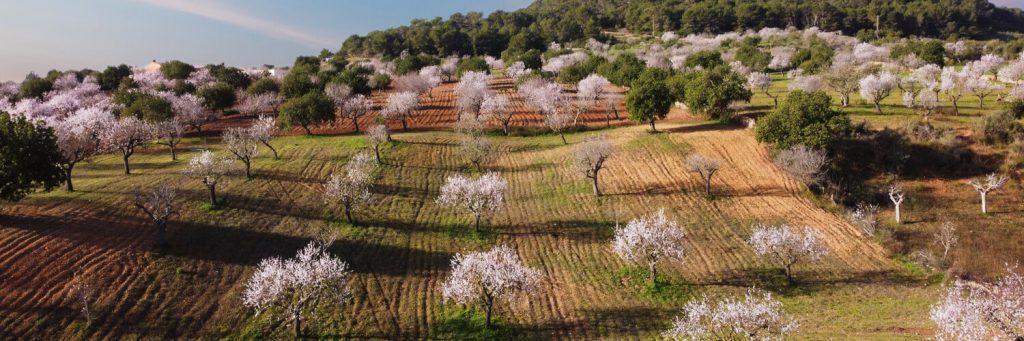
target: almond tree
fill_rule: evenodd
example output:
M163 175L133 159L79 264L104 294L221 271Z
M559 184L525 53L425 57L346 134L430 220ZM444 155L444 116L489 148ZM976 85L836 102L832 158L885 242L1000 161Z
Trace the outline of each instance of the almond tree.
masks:
M382 164L382 160L380 154L380 148L381 144L386 143L390 138L386 126L381 124L377 124L369 127L366 131L366 135L368 140L373 147L375 155L375 158L378 164Z
M558 134L564 144L568 144L564 134L565 130L573 125L573 117L567 113L566 113L561 110L555 110L544 115L544 121L545 125L554 132Z
M411 92L400 92L389 95L386 105L382 113L383 117L388 120L399 120L401 123L404 131L408 131L407 121L419 104L418 94Z
M247 95L243 96L238 108L241 113L252 116L269 113L276 113L281 103L281 99L276 92L266 92L261 94Z
M504 95L488 95L481 104L481 113L497 119L500 123L506 136L510 135L510 130L509 128L514 112L510 107L510 103L508 97Z
M943 248L943 260L947 258L950 251L956 244L958 240L956 233L956 226L952 222L946 221L941 224L938 230L934 235L935 243L939 245Z
M960 115L958 104L959 100L967 90L966 89L966 84L967 76L962 72L953 67L944 67L941 72L939 89L946 93L952 104L956 115Z
M592 74L577 83L577 105L578 109L582 109L579 112L585 111L599 102L607 91L607 87L611 84L606 78L596 74ZM606 124L610 127L610 119L606 113ZM575 115L578 119L579 114Z
M126 117L111 123L107 129L104 129L101 139L106 149L120 152L122 156L124 168L124 174L129 176L130 172L129 159L134 153L136 148L144 144L152 138L152 128L146 123L134 117Z
M223 140L225 144L225 148L244 164L245 168L245 175L246 179L251 179L251 164L254 158L258 155L259 149L259 142L252 134L252 129L234 128L228 128L223 134Z
M823 86L823 82L821 77L817 75L801 75L793 78L790 82L787 88L791 91L802 91L808 93L819 91Z
M301 324L304 316L316 316L322 307L321 302L342 304L350 299L349 279L351 275L351 271L347 263L328 253L329 243L311 242L292 259L273 257L262 260L247 283L242 294L242 300L244 305L255 310L257 314L264 313L279 314L291 321L294 337L299 337L302 329Z
M1001 174L991 173L983 179L980 178L972 179L969 183L979 194L981 198L981 210L983 214L987 212L987 195L989 192L997 190L1003 187L1007 181L1007 177Z
M525 265L515 251L507 246L501 245L485 252L473 252L456 255L451 262L452 271L442 286L442 295L445 301L449 301L464 305L475 304L481 304L485 311L485 326L490 329L493 308L496 300L506 300L510 302L524 294L532 294L540 289L541 273L537 270Z
M898 225L902 222L901 215L901 206L905 198L905 194L901 186L897 184L892 184L889 188L888 195L890 199L894 205L895 211L895 221Z
M752 91L758 90L762 91L765 95L773 99L773 105L777 107L778 104L777 101L778 96L773 96L769 91L772 84L772 80L770 75L766 73L762 72L753 72L749 74L747 82L747 87Z
M355 223L352 214L353 209L365 202L370 198L369 188L371 183L371 177L376 165L372 164L369 154L361 153L354 156L346 165L342 173L333 173L324 187L324 192L325 199L328 204L335 203L341 204L344 209L345 216L349 223Z
M60 166L64 172L67 191L74 191L72 180L72 171L77 164L100 152L102 147L101 138L104 134L104 130L112 124L114 120L113 115L108 111L95 107L91 107L79 110L64 120L54 124L54 131L61 157Z
M196 156L191 160L189 166L182 172L186 177L201 179L203 183L207 188L211 205L217 205L216 186L222 178L229 174L233 169L233 159L217 157L211 152L207 150Z
M144 193L137 189L135 190L133 205L144 212L150 219L157 229L157 247L163 247L167 245L167 225L171 217L177 213L176 200L177 195L175 189L166 183L159 186L151 192Z
M937 340L1024 340L1024 276L1008 269L1008 274L995 283L981 283L962 280L957 280L954 286L948 289L941 301L931 307L930 317L938 325Z
M476 115L480 113L482 103L490 93L488 85L490 78L485 72L469 71L462 75L454 90L458 97L457 102L458 111L460 116L465 113L470 113Z
M604 96L604 101L606 116L606 122L609 127L612 114L616 120L619 119L618 106L622 101L622 94L618 93L609 93Z
M180 143L186 127L177 118L157 123L153 125L154 135L157 139L157 143L167 146L170 150L172 158L172 161L176 161L176 148Z
M340 116L351 120L356 133L360 133L358 120L370 112L374 108L374 104L372 100L361 94L358 94L348 99L341 108Z
M202 127L206 124L213 121L217 118L216 112L211 110L207 110L203 105L202 99L192 94L185 94L181 96L171 96L166 98L171 102L175 116L182 123L194 129L197 133L201 133Z
M683 314L676 317L671 329L664 332L663 337L675 340L781 340L798 328L798 323L790 317L786 315L781 302L773 299L771 293L748 289L744 298L740 300L728 298L714 304L705 296L700 299L690 300L683 308Z
M615 235L612 245L613 251L621 258L626 261L648 266L650 283L656 283L656 265L661 261L666 259L681 260L685 254L684 245L686 241L685 232L673 221L669 221L664 212L662 207L657 213L640 217L630 221L624 226L615 230Z
M573 149L573 156L577 170L583 173L585 177L591 179L593 191L596 196L601 196L598 179L600 171L604 168L604 164L614 151L614 146L603 136L589 137Z
M275 117L266 115L261 115L252 126L248 129L248 134L253 138L258 141L271 150L275 160L280 158L277 151L270 143L274 136L277 130L276 119Z
M339 83L331 83L326 86L324 91L325 95L333 101L336 107L340 109L352 95L352 89L348 85Z
M720 167L719 160L711 159L699 154L691 154L686 158L685 162L687 166L691 171L696 172L700 175L705 184L706 195L711 196L711 181L714 174L719 170Z
M440 190L440 194L436 201L441 206L462 208L472 213L475 220L474 226L475 230L479 230L481 217L486 214L496 213L503 208L504 200L504 193L507 187L507 182L497 173L489 172L476 179L471 179L461 175L449 176Z
M825 245L821 243L819 234L806 225L801 232L785 224L776 227L764 224L759 224L754 226L752 233L747 243L752 247L757 255L775 263L783 269L788 282L793 284L793 266L802 261L817 261L829 253Z
M891 92L896 85L897 78L888 72L884 71L877 74L868 75L860 80L859 85L860 96L864 99L872 102L880 115L882 113L880 102L890 95Z
M827 85L840 95L841 103L841 107L849 107L851 94L857 91L859 87L859 83L862 73L858 68L850 63L834 63L824 75L824 79Z
M481 136L466 136L461 140L458 151L462 155L479 171L482 171L482 164L484 163L493 155L494 147L487 139Z
M992 81L980 75L969 75L964 84L964 88L979 98L979 108L984 109L984 99L988 96L1004 88L1001 84Z
M92 306L98 295L100 290L100 286L103 284L99 274L95 273L87 273L83 270L76 272L70 284L70 290L77 304L80 308L87 325L91 324L93 319L92 312Z
M824 167L828 164L828 160L824 150L816 150L803 145L798 145L779 151L774 160L775 164L804 183L808 185L816 183L820 180Z
M429 80L427 76L422 75L416 72L410 72L395 79L392 84L398 92L412 92L420 95L428 93L434 87Z

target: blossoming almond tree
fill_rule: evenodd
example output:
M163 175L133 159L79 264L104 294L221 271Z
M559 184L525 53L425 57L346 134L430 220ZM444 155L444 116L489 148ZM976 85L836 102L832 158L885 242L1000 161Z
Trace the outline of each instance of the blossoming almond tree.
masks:
M378 164L382 163L380 152L380 146L389 140L389 135L386 126L381 124L377 124L369 127L366 131L366 135L368 140L373 147L375 155L375 158Z
M684 255L685 234L675 222L668 220L662 207L657 213L631 220L623 227L616 229L612 247L613 251L621 258L630 262L646 265L649 271L649 279L652 284L656 282L656 264L665 259L681 260Z
M150 219L157 229L157 245L162 247L167 245L167 224L172 216L177 214L176 201L176 192L174 188L166 184L159 186L151 192L144 193L137 189L134 195L133 206L143 211Z
M291 321L293 332L296 337L300 336L302 329L301 324L304 316L315 315L323 303L343 304L350 299L349 279L351 275L351 271L347 263L331 255L328 251L329 243L321 242L311 242L292 259L273 257L262 260L253 275L248 281L242 294L242 301L245 306L253 309L258 313L280 314Z
M757 255L777 264L783 269L788 282L793 283L793 267L798 263L804 261L817 261L829 253L825 245L821 243L819 235L812 228L805 226L802 231L794 229L787 225L773 226L758 223L753 229L752 234L748 240L748 244L752 247Z
M187 177L201 179L202 183L207 187L211 205L217 205L216 187L222 178L232 172L234 167L233 160L216 156L211 152L207 150L196 156L191 160L189 165L182 173Z
M223 140L225 144L225 148L244 164L245 170L245 175L246 179L251 179L251 164L253 160L259 153L259 141L252 134L252 130L241 128L228 128L223 134Z
M524 294L533 294L538 290L541 278L538 270L529 267L524 264L514 250L503 244L485 252L474 252L463 254L457 254L452 260L451 264L452 270L442 287L442 295L445 301L450 301L459 304L481 304L485 311L485 325L490 328L493 308L496 300L506 300L510 302Z
M352 211L370 198L369 186L370 187L372 173L376 166L375 165L368 154L361 153L354 156L346 165L343 172L332 174L330 178L324 186L324 196L328 204L333 203L338 203L343 207L346 218L350 223L356 223L352 215Z
M113 122L108 128L104 130L101 139L107 150L115 150L121 153L122 157L125 176L130 174L129 158L134 154L136 148L144 144L152 138L152 129L150 125L134 117L127 117Z
M490 95L485 98L481 105L481 113L482 113L499 121L502 126L503 130L506 135L510 135L510 123L513 117L514 112L510 107L510 102L507 96L503 95Z
M685 163L690 170L699 174L701 177L705 185L705 194L709 196L711 195L711 181L714 174L719 170L720 167L719 160L711 159L699 154L691 154L686 158Z
M969 183L979 194L981 198L981 210L983 214L987 212L987 195L989 192L997 190L1003 187L1007 181L1007 177L1001 174L991 173L982 179L980 178L972 179Z
M772 80L770 75L766 73L762 72L753 72L749 74L747 82L747 86L751 91L758 90L762 92L767 96L773 99L773 105L777 107L778 105L778 96L773 96L769 91L772 84Z
M419 104L419 99L417 94L412 92L400 92L389 95L387 102L382 114L385 119L392 120L399 120L401 123L404 131L408 130L407 121Z
M866 76L859 81L859 89L861 97L866 100L871 101L880 115L882 113L880 102L890 95L891 92L896 85L897 79L891 73L883 71L879 73Z
M440 195L435 201L442 206L462 208L474 214L474 228L479 231L480 221L482 216L500 211L504 205L504 193L507 187L507 182L497 173L489 172L476 179L471 179L461 175L449 176L440 190Z
M96 107L90 107L79 110L64 120L54 124L54 131L61 154L61 160L60 164L65 174L65 182L67 191L74 191L72 179L72 171L78 163L100 152L102 146L100 137L105 129L113 123L114 119L110 112Z
M946 293L945 297L931 308L930 317L938 326L937 340L1024 340L1024 276L1008 269L1008 274L995 283L981 283L958 280Z
M348 99L341 108L340 116L351 120L356 133L360 132L358 120L370 112L374 108L374 104L372 100L361 94L358 94Z
M683 308L683 314L676 317L671 328L663 333L664 337L675 340L781 340L798 328L798 323L790 317L786 315L782 308L782 303L772 298L771 293L749 289L742 300L727 298L715 304L711 303L707 297L691 300Z
M270 149L275 159L280 159L277 151L270 143L274 136L277 130L276 121L275 117L267 115L261 115L252 126L249 127L248 132L249 135L261 143L269 149Z
M593 191L596 196L601 196L598 179L599 173L604 167L604 164L614 151L614 146L603 136L597 136L586 139L574 148L573 153L576 168L583 173L586 178L591 179Z

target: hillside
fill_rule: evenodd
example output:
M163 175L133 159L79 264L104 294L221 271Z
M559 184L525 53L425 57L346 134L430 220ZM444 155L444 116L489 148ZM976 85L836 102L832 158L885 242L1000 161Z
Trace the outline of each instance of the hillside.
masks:
M570 134L571 144L596 133L607 134L619 149L602 180L608 195L598 200L566 161L570 149L555 136L489 137L501 146L501 154L487 168L502 172L510 187L506 210L489 221L484 233L470 233L468 216L433 203L444 177L469 169L455 153L455 134L422 129L455 120L450 84L433 90L434 101L414 123L415 133L395 133L396 142L385 150L386 163L374 180L372 203L356 215L366 226L339 224L336 211L324 207L319 189L328 174L365 147L363 136L288 136L274 141L283 155L281 161L262 155L255 161L253 181L234 176L220 191L228 204L221 211L205 212L203 185L180 176L186 161L171 162L163 148L148 147L134 161L138 174L122 177L118 157L104 155L80 167L77 193L58 191L6 206L0 219L0 306L3 311L0 327L8 337L86 338L205 338L269 336L287 332L240 306L240 293L255 264L263 257L292 254L329 222L344 233L332 250L354 268L353 301L322 317L313 331L318 335L358 338L477 337L455 304L441 304L439 289L453 254L501 244L512 246L525 262L540 269L545 279L541 293L502 312L502 335L573 339L650 337L662 332L682 302L693 296L733 294L748 284L772 288L778 280L743 242L755 220L813 225L834 252L821 263L798 269L802 288L780 296L802 327L796 337L814 339L831 337L908 338L931 334L926 310L939 288L925 286L852 226L804 198L800 185L773 166L766 149L755 142L749 130L697 122L677 112L662 126L666 133L649 135L639 126ZM684 227L690 239L686 261L663 267L668 283L663 292L644 293L642 281L610 251L609 237L616 222L644 214L663 206ZM182 190L186 204L172 224L170 249L153 253L154 229L129 205L132 188L170 182ZM102 274L103 285L96 303L97 319L87 328L72 308L68 283L79 270ZM681 166L684 154L695 150L725 162L714 183L717 199L705 199L699 179ZM220 148L215 139L192 139L186 148ZM587 120L600 126L604 119L596 114ZM179 157L185 161L196 153L188 151Z

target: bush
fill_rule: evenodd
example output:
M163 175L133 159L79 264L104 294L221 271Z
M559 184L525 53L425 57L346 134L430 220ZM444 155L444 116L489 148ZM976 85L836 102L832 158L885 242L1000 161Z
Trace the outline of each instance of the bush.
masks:
M652 131L656 131L655 124L655 120L665 118L673 102L668 87L662 82L657 80L652 77L648 77L642 80L637 80L626 96L626 106L631 118L635 121L643 123L649 122Z
M195 67L193 65L177 60L173 60L161 64L160 71L165 78L172 80L183 80L188 78L191 73L195 71Z
M296 125L300 126L305 130L306 134L311 134L310 126L333 121L335 118L334 113L335 109L333 101L320 92L311 92L297 98L290 99L283 104L280 109L279 124L283 127L288 128Z
M32 98L41 98L44 94L52 89L52 81L43 78L35 77L32 74L21 83L19 94L19 97L23 99Z
M1024 115L1024 99L1015 99L1017 100L1010 101L1005 104L1006 110L1008 112L1016 119L1021 119Z
M608 62L604 57L594 55L580 63L574 64L564 68L558 75L558 80L560 83L571 84L577 83L581 80L592 74L596 73L598 68Z
M692 68L698 66L708 69L725 64L721 58L721 54L717 51L709 50L698 52L686 58L685 65Z
M120 91L115 94L114 102L123 105L120 116L125 117L132 116L150 122L159 122L167 120L173 117L174 113L171 103L160 97L146 93L135 91Z
M472 71L489 72L489 67L485 60L481 57L470 57L472 58L463 59L458 63L456 71L458 76L461 77L465 72Z
M815 148L827 148L839 139L847 135L851 129L850 121L846 114L835 110L831 106L831 99L824 92L805 93L801 91L794 91L774 110L758 121L756 126L755 135L758 141L774 144L777 148L784 149L800 144Z
M176 80L172 90L174 94L180 96L184 94L190 94L195 93L197 89L193 84L183 80Z
M394 61L395 67L394 74L399 75L404 75L410 72L417 72L424 67L431 65L436 65L441 61L436 57L425 55L411 55L404 58L399 58Z
M612 83L621 86L631 86L632 82L637 79L642 72L646 69L645 63L632 54L624 54L615 59L613 62L602 65L598 67L597 72L606 78Z
M377 73L370 78L368 86L375 90L384 90L389 88L391 82L391 78L386 74L381 73Z
M986 144L1003 144L1008 143L1014 139L1024 135L1024 127L1019 123L1011 112L1007 111L1001 111L987 115L984 119L982 128L983 132L983 139Z
M687 83L684 93L685 102L690 109L714 119L727 119L729 114L728 109L729 104L735 101L749 101L752 95L751 91L746 88L744 79L725 65L695 73Z
M234 90L233 86L223 83L218 83L201 88L195 94L201 98L205 107L211 110L223 110L234 105L237 99Z
M250 95L257 95L267 93L276 93L280 91L280 87L276 81L271 78L262 78L252 83L247 89L246 92Z

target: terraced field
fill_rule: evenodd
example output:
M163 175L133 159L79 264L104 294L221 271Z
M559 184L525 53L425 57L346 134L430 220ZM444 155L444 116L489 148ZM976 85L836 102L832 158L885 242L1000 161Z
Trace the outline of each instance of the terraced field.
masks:
M799 268L800 288L778 292L789 311L802 323L797 338L922 338L932 333L926 307L937 299L939 290L887 256L886 252L847 223L804 197L800 185L773 167L767 150L755 142L749 130L685 120L679 112L658 126L664 133L647 134L643 125L570 133L568 147L555 135L488 137L501 148L498 157L486 167L499 172L509 181L506 210L489 220L485 232L471 233L470 216L439 206L433 201L446 176L473 171L457 154L457 135L443 130L455 121L450 84L436 90L412 121L414 132L398 133L383 153L386 160L374 182L372 203L356 214L361 226L350 226L335 219L337 211L323 204L320 186L330 173L367 146L359 135L287 136L274 140L283 157L277 161L264 154L255 161L252 181L236 176L219 189L227 207L211 212L203 210L204 187L179 175L194 151L179 154L180 161L172 162L166 150L155 146L131 159L137 174L122 176L118 156L101 156L76 170L77 191L40 194L0 209L0 338L211 338L286 335L286 328L242 308L239 296L256 263L268 256L291 256L323 228L339 229L343 236L331 250L354 267L353 301L307 325L309 334L347 338L472 338L452 332L460 307L442 304L439 289L453 254L507 243L544 275L544 290L533 298L498 308L506 336L575 339L655 338L691 296L737 294L751 285L771 289L777 277L744 243L754 221L806 224L823 233L832 252L821 264ZM615 224L663 208L684 227L690 239L686 261L661 267L670 291L647 294L634 271L611 252L610 239ZM172 224L169 250L151 252L156 233L130 204L132 189L171 182L183 193L182 211ZM598 199L570 165L571 145L593 134L607 134L619 149L600 180L607 195ZM78 315L67 284L77 272L103 274L97 319L87 327ZM699 178L684 168L682 158L692 150L723 161L723 168L714 179L715 199L704 198ZM517 126L535 125L541 119L516 99ZM185 147L221 149L216 140L192 138ZM604 112L596 111L584 116L588 126L604 126ZM349 130L343 125L323 128L321 132Z

